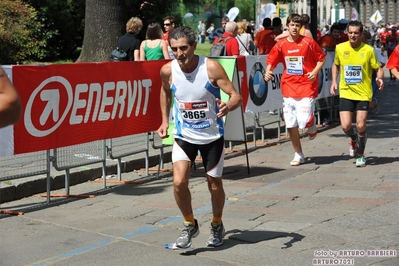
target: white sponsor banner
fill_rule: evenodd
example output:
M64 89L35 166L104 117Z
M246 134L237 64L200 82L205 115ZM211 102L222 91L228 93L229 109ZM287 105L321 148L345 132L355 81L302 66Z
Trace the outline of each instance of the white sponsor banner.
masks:
M266 66L266 61L267 55L260 56L246 56L246 62L247 82L249 94L245 112L262 112L277 109L282 107L283 99L281 92L281 79L284 68L280 62L273 71L273 78L270 82L265 82L264 77ZM317 99L324 98L331 96L330 91L332 76L331 70L334 57L334 52L327 52L326 61L318 76L319 80L318 86L319 92Z

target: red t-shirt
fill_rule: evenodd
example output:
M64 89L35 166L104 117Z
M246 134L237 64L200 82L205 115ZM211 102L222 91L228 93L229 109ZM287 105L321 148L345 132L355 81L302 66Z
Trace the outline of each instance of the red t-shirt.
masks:
M229 56L240 55L239 46L237 39L234 37L232 33L228 32L224 32L224 33L221 38L232 37L226 41L226 56ZM219 38L216 38L213 43L214 44L215 44L219 42Z
M169 36L169 32L168 31L164 33L162 40L166 40L167 41Z
M320 30L318 28L317 31L317 40L319 40L322 36L322 34Z
M335 49L337 42L331 35L327 34L323 36L318 40L318 44L323 48L326 47L330 49Z
M380 35L380 42L382 43L386 43L386 39L389 35L389 32L385 31L383 32L381 32Z
M386 67L387 69L391 69L396 68L399 72L399 45L397 45L392 53L389 58L387 62Z
M259 39L259 43L257 44L259 52L259 55L268 54L271 50L273 46L277 43L274 39L283 32L279 31L269 31Z
M386 38L387 49L390 51L394 50L396 46L398 43L398 38L396 34L395 35L390 32L389 31L389 35Z
M259 49L259 46L261 42L261 41L265 35L271 32L272 32L272 30L268 28L266 29L265 29L261 31L256 34L254 42L255 42L255 43L258 47Z
M324 60L326 56L326 54L317 43L311 37L301 36L294 42L289 42L287 37L279 41L274 46L267 57L266 64L271 65L274 70L278 63L283 63L284 69L281 81L281 88L283 97L302 98L308 97L311 98L316 98L318 95L318 80L317 76L314 82L310 81L306 75L308 73L312 71L316 67L317 63ZM286 60L290 62L288 68Z

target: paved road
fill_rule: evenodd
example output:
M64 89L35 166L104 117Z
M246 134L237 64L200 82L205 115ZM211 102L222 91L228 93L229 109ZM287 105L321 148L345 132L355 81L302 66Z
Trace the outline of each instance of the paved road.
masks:
M387 87L379 96L381 111L379 115L370 114L368 126L369 135L366 151L369 166L357 169L348 154L348 140L336 122L326 128L320 128L320 133L313 142L303 137L302 142L307 159L306 164L298 167L288 166L294 152L289 142L276 143L269 139L269 145L252 148L249 153L250 175L247 171L245 155L238 152L227 154L224 182L227 197L223 219L226 229L225 244L217 248L209 248L204 245L208 236L211 213L210 198L200 161L190 180L195 215L199 222L201 233L193 242L194 250L186 252L165 250L164 244L175 241L182 227L182 220L173 198L171 172L163 172L160 178L137 171L123 174L123 179L144 182L140 184L110 185L107 189L103 189L102 183L88 182L71 187L71 194L93 194L94 198L69 198L53 199L51 205L44 205L45 199L38 195L2 204L1 209L24 211L24 215L16 216L0 215L0 265L8 266L19 265L217 265L337 265L399 265L399 139L399 87Z

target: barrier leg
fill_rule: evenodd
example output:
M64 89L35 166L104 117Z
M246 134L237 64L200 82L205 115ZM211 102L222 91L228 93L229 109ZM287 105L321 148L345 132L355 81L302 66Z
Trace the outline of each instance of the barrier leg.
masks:
M70 173L69 169L66 169L65 172L65 194L50 194L50 197L64 197L83 198L92 198L96 197L94 195L84 194L70 194ZM46 194L41 194L42 197L46 197L48 195Z
M15 215L22 215L25 213L16 211L8 210L1 210L0 208L0 214ZM0 191L0 205L1 203L1 189ZM0 185L1 187L1 183L0 181Z
M65 194L69 195L70 193L70 173L69 169L66 169L65 172Z

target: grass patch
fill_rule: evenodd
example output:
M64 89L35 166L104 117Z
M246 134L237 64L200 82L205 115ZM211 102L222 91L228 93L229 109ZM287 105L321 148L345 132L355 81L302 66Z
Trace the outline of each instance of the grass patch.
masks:
M7 180L3 182L5 184L11 186L12 184L12 182L8 180Z
M212 43L211 45L207 39L205 43L198 43L197 46L195 53L195 54L205 56L209 56L210 54L210 50L212 46Z

